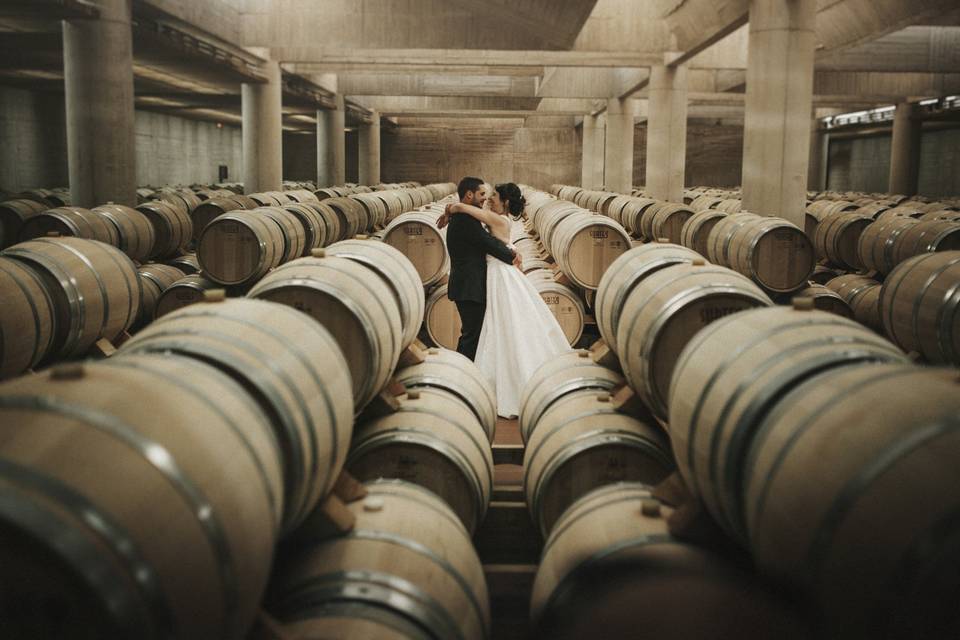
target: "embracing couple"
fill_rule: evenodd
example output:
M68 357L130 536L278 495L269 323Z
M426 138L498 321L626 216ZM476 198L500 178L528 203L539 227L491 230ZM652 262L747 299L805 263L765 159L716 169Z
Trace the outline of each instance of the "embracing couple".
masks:
M440 228L447 227L446 238L451 264L448 286L448 297L457 307L463 325L456 350L473 360L496 391L498 415L505 417L517 416L521 391L536 369L546 361L570 349L562 329L531 282L520 270L520 258L509 244L512 238L522 235L521 217L525 206L525 200L518 186L512 183L500 184L491 190L480 178L466 177L458 185L459 203L449 205L437 222Z

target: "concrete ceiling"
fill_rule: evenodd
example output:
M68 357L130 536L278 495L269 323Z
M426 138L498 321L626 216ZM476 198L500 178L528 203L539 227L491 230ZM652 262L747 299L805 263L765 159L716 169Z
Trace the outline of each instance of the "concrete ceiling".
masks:
M608 98L630 97L641 119L651 65L687 63L691 117L742 114L749 28L747 24L749 0L322 0L133 0L139 18L136 59L138 106L204 119L239 115L239 82L257 80L256 62L266 55L281 62L292 83L284 92L288 128L310 129L314 108L328 106L328 90L338 90L353 104L352 121L364 118L364 109L376 109L402 123L413 119L564 117L602 110ZM820 108L864 107L960 92L960 8L955 0L817 0L815 103ZM63 82L58 20L91 9L82 0L20 0L18 10L0 8L0 82L21 83L44 79L52 86ZM212 59L179 44L156 25L173 25L180 41L201 40L225 54ZM33 41L25 34L47 34Z

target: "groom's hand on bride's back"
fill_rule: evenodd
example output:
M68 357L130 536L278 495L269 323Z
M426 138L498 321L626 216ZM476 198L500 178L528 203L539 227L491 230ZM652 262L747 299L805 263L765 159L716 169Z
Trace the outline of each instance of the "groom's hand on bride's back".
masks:
M513 265L518 268L522 270L522 259L519 253L515 252L514 251L513 261Z

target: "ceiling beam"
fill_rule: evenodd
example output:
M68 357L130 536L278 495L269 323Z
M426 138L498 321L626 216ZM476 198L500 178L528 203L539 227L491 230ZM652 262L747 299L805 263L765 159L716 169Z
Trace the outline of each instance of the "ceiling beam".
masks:
M661 54L638 52L568 51L546 51L542 50L526 51L497 50L435 49L358 49L328 48L320 46L305 47L271 47L271 57L283 63L311 63L326 65L353 64L377 65L387 71L396 66L441 65L445 67L468 66L472 67L481 66L542 67L546 66L601 67L628 67L649 66L662 60Z

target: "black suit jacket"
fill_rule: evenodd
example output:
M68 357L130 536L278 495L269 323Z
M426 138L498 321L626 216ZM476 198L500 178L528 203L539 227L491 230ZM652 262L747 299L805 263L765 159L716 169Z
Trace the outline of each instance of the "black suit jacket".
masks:
M448 298L452 301L468 301L486 303L486 255L489 254L507 263L512 263L514 253L506 245L486 231L480 221L466 214L455 214L450 216L446 238L451 264L448 286Z

